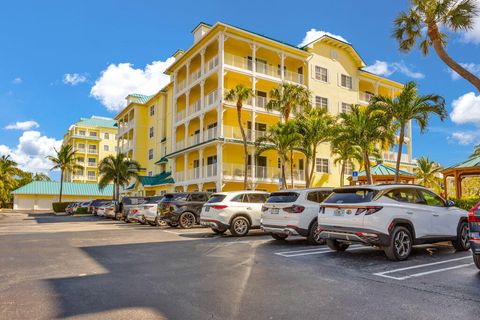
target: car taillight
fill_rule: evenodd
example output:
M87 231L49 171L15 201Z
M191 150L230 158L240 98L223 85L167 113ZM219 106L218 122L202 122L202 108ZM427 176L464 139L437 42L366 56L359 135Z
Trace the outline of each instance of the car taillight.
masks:
M376 212L377 212L383 208L382 206L370 206L368 207L358 208L355 214L355 215L359 215L365 212L365 215L370 215L375 213Z
M215 209L217 210L221 210L224 209L228 207L227 205L215 205L211 207Z
M480 202L468 212L468 221L471 222L476 223L480 223Z
M289 213L300 213L304 211L305 207L298 205L292 205L292 206L284 208L282 209L285 211Z
M140 211L137 209L132 209L131 212L133 213L137 213Z

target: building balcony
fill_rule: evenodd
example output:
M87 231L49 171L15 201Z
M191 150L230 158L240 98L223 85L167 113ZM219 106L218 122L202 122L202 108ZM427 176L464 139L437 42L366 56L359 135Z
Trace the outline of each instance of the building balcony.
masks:
M190 82L193 83L197 81L197 80L201 78L202 74L202 71L200 67L194 71L190 74Z
M207 141L212 140L218 138L217 129L217 127L213 127L206 130L204 130L204 141Z
M397 152L387 151L383 151L382 154L382 159L389 161L393 161L396 162L397 160L398 153ZM401 162L410 163L409 156L410 155L402 153L401 156Z
M205 74L216 68L219 64L219 59L218 55L213 57L205 63Z
M182 121L184 119L185 119L186 114L185 110L180 110L182 111L177 111L175 118L177 122Z
M201 140L201 134L199 133L197 134L195 134L189 137L188 142L188 146L194 146L198 144L200 144Z
M201 109L201 99L198 99L198 100L191 104L190 103L189 109L189 113L190 115L200 111Z
M213 106L217 103L219 102L219 91L220 90L216 89L207 94L207 95L205 98L205 108L207 108L207 109Z
M361 104L369 104L374 95L373 93L360 91L359 94L359 100Z
M191 180L195 180L200 179L201 168L200 167L196 167L188 170L188 179Z
M216 177L217 175L217 164L215 163L216 164L211 164L206 166L205 168L205 172L204 177L208 178L212 177Z
M89 154L97 154L98 152L98 150L96 149L89 148L88 151Z

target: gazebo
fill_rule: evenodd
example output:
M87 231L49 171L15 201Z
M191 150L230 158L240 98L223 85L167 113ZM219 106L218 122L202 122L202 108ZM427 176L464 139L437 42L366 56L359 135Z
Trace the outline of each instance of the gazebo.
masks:
M454 165L447 168L442 171L444 182L444 188L445 196L447 196L447 177L453 177L454 179L455 191L456 199L461 199L462 195L462 187L461 183L464 178L470 176L480 176L480 155L469 158L469 159Z
M372 183L374 184L387 183L394 183L395 172L395 168L385 165L380 162L371 167ZM399 169L399 183L414 183L415 179L415 175L406 171ZM352 176L348 177L350 185L361 184L366 184L367 180L366 171L360 171L358 175L358 182L353 181Z

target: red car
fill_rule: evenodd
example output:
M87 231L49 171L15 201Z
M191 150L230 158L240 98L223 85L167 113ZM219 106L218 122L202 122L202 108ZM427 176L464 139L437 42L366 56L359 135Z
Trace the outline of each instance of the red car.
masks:
M480 202L469 211L468 219L469 223L470 237L471 249L473 254L473 258L476 266L480 269Z

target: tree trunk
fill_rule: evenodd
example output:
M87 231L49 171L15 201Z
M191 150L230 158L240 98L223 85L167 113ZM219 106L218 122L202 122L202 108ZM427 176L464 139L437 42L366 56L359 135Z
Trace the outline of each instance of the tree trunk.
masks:
M344 159L342 162L341 170L340 181L340 186L344 187L344 179L346 163Z
M294 186L294 181L293 164L293 150L290 150L290 169L291 183L291 187L293 190Z
M237 118L241 133L243 141L244 153L244 180L243 189L247 191L248 170L248 155L247 140L245 132L242 123L241 116L242 104L241 102L237 102Z
M116 200L116 184L114 181L113 186L113 195L112 200Z
M399 145L397 151L397 159L396 168L395 172L394 183L398 183L400 166L402 152L404 139L405 124L401 123L399 139Z
M364 159L365 173L366 171L367 184L372 184L372 178L370 168L370 163L368 151L364 151L363 157Z
M281 158L281 168L282 184L282 189L287 189L286 178L285 167L285 163L283 155Z
M59 201L61 204L62 200L63 186L64 174L64 170L61 170L60 185Z
M470 72L463 67L449 56L445 50L442 44L440 34L438 30L438 27L436 23L431 23L428 27L428 35L433 44L433 46L437 54L443 62L462 77L468 81L480 92L480 79Z
M316 146L314 146L312 156L312 166L310 170L310 182L308 186L306 187L311 187L312 182L313 178L314 171L316 164Z
M304 176L305 174L306 187L308 188L310 184L310 177L309 173L310 159L311 158L307 157L305 159L305 171Z
M115 183L115 187L116 191L115 190L116 195L115 195L116 197L115 199L118 203L119 199L119 191L120 187L119 183Z

